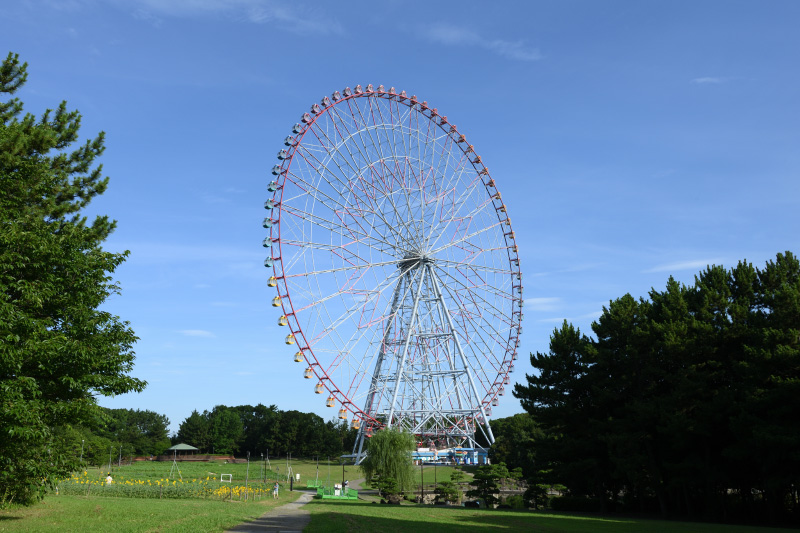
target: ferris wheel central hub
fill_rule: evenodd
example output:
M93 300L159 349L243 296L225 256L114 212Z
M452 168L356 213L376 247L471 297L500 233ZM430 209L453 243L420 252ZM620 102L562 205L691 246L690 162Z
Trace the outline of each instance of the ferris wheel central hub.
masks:
M409 271L425 264L434 264L434 258L426 254L410 253L404 256L398 263L398 268L403 272Z

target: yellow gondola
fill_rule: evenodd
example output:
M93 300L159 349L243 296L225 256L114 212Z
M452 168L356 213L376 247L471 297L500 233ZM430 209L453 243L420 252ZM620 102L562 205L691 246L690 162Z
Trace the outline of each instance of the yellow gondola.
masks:
M268 280L268 286L271 287L276 287L277 285L277 279L275 276L271 276Z
M341 408L339 411L338 416L339 419L346 420L347 418L347 411L345 408Z
M281 326L288 326L288 318L285 316L287 315L281 315L278 321L278 325Z
M277 296L272 299L272 306L275 307L280 307L281 305L281 297L279 296Z
M360 420L356 418L355 417L352 421L351 426L352 429L356 429L356 430L360 429Z
M326 402L326 406L329 407L334 407L335 399L333 396L329 396Z
M305 359L304 358L302 351L298 351L294 356L294 361L297 362L301 362Z
M295 338L293 334L288 334L285 339L285 343L288 345L296 344L295 343Z
M308 367L304 372L304 377L305 379L309 379L313 376L313 372L311 367Z
M323 384L321 382L317 384L316 383L314 390L314 391L316 394L320 394L323 392L324 388Z

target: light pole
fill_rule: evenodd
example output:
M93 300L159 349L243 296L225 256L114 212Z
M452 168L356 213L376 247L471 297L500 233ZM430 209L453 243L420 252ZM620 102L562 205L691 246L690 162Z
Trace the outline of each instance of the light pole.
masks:
M82 439L81 451L80 458L81 463L82 463L82 459L84 448L84 439Z
M421 482L421 502L419 503L424 503L424 481L423 462L421 458L420 457L420 462Z

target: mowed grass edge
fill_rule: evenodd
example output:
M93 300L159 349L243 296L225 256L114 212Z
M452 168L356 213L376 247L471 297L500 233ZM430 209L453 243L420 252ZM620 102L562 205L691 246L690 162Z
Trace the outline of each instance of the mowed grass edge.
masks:
M22 532L111 531L123 533L146 532L194 533L219 532L246 521L254 520L277 506L291 502L300 497L301 493L284 491L278 500L267 499L253 502L228 502L194 499L158 500L149 499L70 496L49 496L42 502L31 507L0 511L0 532Z

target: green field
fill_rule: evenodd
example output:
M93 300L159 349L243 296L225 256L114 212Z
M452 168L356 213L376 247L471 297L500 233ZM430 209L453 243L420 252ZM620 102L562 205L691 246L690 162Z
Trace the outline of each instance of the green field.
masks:
M115 481L119 479L185 479L196 479L209 477L219 480L221 474L231 474L234 482L244 483L246 479L254 483L262 479L273 482L278 478L285 483L288 467L295 474L300 474L300 482L304 487L307 480L316 478L318 470L319 479L326 481L330 473L331 482L341 482L342 466L336 461L321 460L318 466L316 461L306 459L287 462L285 458L273 459L266 465L259 457L251 460L248 471L248 463L203 462L177 462L175 471L172 462L141 461L128 465L118 466L112 463L111 474ZM353 480L362 477L359 467L352 465L345 465L345 479ZM108 467L87 469L88 475L96 479L105 478ZM428 478L428 473L426 468L426 483Z
M44 501L29 508L16 509L0 511L0 532L22 532L111 531L122 533L153 531L175 533L206 533L223 531L240 523L257 518L274 507L293 501L299 497L301 493L284 491L278 501L270 498L246 503L191 499L173 500L71 496L48 496Z
M342 502L330 503L314 500L305 507L312 515L311 524L305 529L306 533L391 531L417 533L435 528L438 533L474 531L478 529L510 531L545 531L549 533L629 532L684 533L776 533L787 530L768 528L621 518L524 511L484 510L449 507L409 505L391 506L358 502ZM279 501L268 499L250 502L203 500L145 500L133 498L118 498L71 496L50 496L43 502L29 508L0 511L0 532L118 531L122 533L147 531L170 532L220 532L242 522L256 518L275 507L295 500L301 493L284 491Z
M627 533L651 532L660 533L776 533L781 530L774 528L741 526L592 516L525 511L485 510L450 507L408 505L392 506L359 502L342 502L330 503L314 500L304 507L312 513L312 520L305 533L369 532L374 531L400 533L416 533L434 530L438 533L469 532L478 530L499 531L541 531L549 533Z

